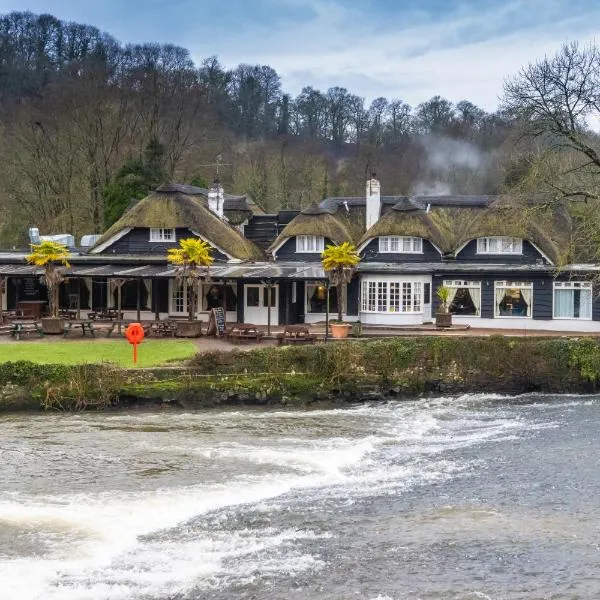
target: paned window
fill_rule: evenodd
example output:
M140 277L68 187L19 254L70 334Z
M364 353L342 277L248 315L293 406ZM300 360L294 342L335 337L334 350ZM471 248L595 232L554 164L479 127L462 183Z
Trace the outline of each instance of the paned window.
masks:
M522 239L518 238L495 236L497 237L485 237L477 239L477 254L522 254Z
M324 251L324 236L300 235L296 237L296 253L320 253Z
M581 282L567 281L565 282L555 282L553 294L553 317L556 319L575 319L592 320L592 286L591 282Z
M423 251L422 238L417 237L397 236L381 236L379 239L379 253L422 253Z
M504 281L497 281L495 284L495 317L532 317L533 287L532 282Z
M176 241L175 230L174 228L150 228L150 242L172 242Z
M363 312L404 313L422 312L422 303L423 283L419 281L407 281L363 280L361 287L361 308Z
M187 289L184 283L173 281L171 291L171 313L185 313L187 310L186 293Z
M443 285L450 290L448 302L450 312L455 315L476 316L481 316L481 282L477 281L451 280L445 280Z

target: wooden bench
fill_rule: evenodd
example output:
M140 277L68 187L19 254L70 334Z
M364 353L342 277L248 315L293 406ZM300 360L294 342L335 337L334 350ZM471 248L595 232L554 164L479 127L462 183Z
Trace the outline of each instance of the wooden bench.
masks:
M292 344L313 344L317 337L310 333L309 327L302 325L286 325L283 332L277 334L277 345Z
M174 337L177 331L177 324L173 322L169 321L155 321L143 327L144 328L145 334L154 336L159 337L169 336Z
M11 335L14 328L13 324L7 323L8 324L0 325L0 335Z
M64 337L67 337L71 331L75 328L81 327L82 331L82 335L85 336L87 330L93 338L95 337L94 328L94 321L87 321L79 320L81 321L74 320L70 320L65 322L63 328L63 333Z
M23 336L28 334L37 333L41 338L44 334L40 323L36 321L28 321L26 322L14 322L12 325L11 335L17 340L20 340L22 335Z
M225 338L233 343L251 342L253 341L260 342L263 336L263 332L259 330L257 326L249 323L238 323L230 326L227 331Z

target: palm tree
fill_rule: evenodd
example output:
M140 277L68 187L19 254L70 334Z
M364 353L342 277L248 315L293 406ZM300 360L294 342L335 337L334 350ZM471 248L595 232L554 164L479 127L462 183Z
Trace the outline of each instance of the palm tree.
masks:
M180 240L180 248L172 248L168 250L168 261L177 267L177 277L178 281L187 287L188 309L189 321L195 320L197 300L198 296L198 288L200 280L208 275L208 269L214 260L211 254L212 250L211 246L206 242L197 238L189 238Z
M355 246L347 242L345 242L338 246L332 245L327 246L321 255L323 267L328 276L330 284L336 287L337 291L338 307L338 319L341 323L343 314L342 299L342 286L350 282L353 276L360 259Z
M59 267L69 267L69 250L65 245L52 241L42 241L41 243L32 245L32 252L26 258L27 262L35 266L44 268L44 279L48 290L49 310L50 317L57 318L59 309L59 290L60 284L64 279L63 271Z

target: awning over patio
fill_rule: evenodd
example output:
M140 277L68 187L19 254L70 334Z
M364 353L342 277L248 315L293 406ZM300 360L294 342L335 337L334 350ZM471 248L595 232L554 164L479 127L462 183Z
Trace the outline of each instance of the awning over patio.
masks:
M289 278L299 280L322 280L326 278L325 272L320 264L288 263L284 264L262 263L230 264L212 266L209 272L211 279L232 279L269 280ZM147 264L133 266L129 265L107 264L98 265L94 264L72 264L70 268L65 270L65 275L75 277L98 277L134 279L143 278L176 278L176 269L168 265L155 265ZM0 276L20 277L27 276L39 276L43 274L43 269L21 264L5 264L0 266Z

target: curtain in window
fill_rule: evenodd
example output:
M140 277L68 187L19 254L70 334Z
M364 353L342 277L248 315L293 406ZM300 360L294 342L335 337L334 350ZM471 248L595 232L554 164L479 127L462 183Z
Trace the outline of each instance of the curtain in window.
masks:
M476 315L480 316L481 312L480 313L481 305L481 299L480 297L481 293L480 289L473 288L469 288L468 290L476 311Z
M519 288L520 290L521 295L527 306L526 314L522 316L530 316L532 307L531 308L532 296L532 290L528 288Z
M573 318L574 314L574 290L566 289L557 289L555 292L555 303L554 312L556 318Z
M495 296L496 312L498 315L500 312L500 305L504 297L507 288L501 287L500 288L496 288L495 292Z
M88 308L90 309L92 308L92 304L93 282L92 278L84 278L84 283L89 292L88 299Z
M448 307L450 307L455 298L459 288L450 287L449 290L449 294L447 304Z
M580 318L591 319L592 317L592 289L582 289L580 298Z
M146 306L144 307L148 310L152 310L152 280L150 279L142 279L143 282L147 292Z

